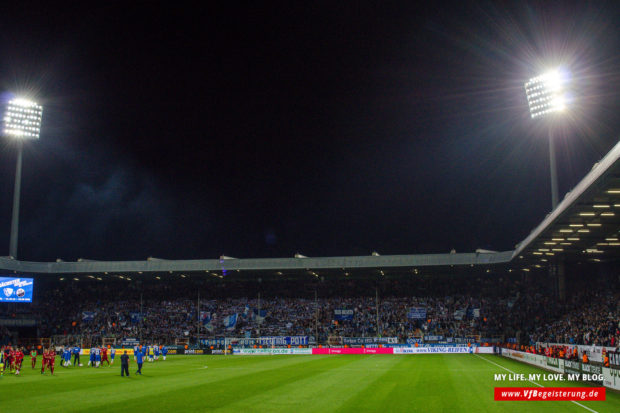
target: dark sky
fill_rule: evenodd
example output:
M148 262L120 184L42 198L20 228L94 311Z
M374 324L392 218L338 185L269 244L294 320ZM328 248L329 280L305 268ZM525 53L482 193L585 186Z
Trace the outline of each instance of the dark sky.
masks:
M571 105L558 128L558 157L561 197L614 145L620 135L620 12L615 2L450 2L404 2L396 4L345 2L288 2L214 9L132 2L107 3L103 6L46 6L25 2L0 6L0 92L24 93L44 104L42 138L25 146L19 258L29 260L77 259L214 258L222 254L237 257L281 257L299 252L309 256L387 254L512 249L550 210L547 125L530 120L522 83L546 69L561 64L571 75ZM9 139L1 139L0 162L0 251L8 251L16 149Z

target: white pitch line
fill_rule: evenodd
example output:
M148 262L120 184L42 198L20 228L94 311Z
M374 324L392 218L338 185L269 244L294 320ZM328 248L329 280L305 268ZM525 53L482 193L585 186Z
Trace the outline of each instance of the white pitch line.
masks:
M509 369L496 363L485 358L477 354L473 354L476 356L481 359L497 366L513 374L518 374ZM594 410L575 401L569 401L589 411L594 413L598 413L598 412ZM546 387L536 382L529 380L528 379L529 382L534 384L543 388Z

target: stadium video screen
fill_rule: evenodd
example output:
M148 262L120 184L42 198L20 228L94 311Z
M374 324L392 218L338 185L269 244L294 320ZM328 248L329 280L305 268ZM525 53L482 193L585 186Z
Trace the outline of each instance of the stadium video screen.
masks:
M0 302L20 302L31 303L32 301L34 282L32 278L10 277L0 277Z

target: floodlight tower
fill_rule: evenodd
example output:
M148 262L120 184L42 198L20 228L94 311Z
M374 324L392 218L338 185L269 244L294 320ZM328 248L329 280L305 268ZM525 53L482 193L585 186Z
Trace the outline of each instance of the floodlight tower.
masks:
M17 255L20 195L23 149L23 141L30 139L39 139L42 115L42 107L32 101L21 98L14 98L8 102L3 118L3 125L2 132L4 136L9 137L15 140L17 145L17 156L14 191L9 251L9 255L16 259Z
M564 94L564 90L566 82L566 78L560 70L556 69L531 79L525 83L525 89L531 116L532 119L541 118L548 118L564 111L566 107L566 102ZM552 125L549 123L549 145L550 167L551 183L552 205L552 210L556 208L558 203L558 191L557 172L555 152L555 145Z

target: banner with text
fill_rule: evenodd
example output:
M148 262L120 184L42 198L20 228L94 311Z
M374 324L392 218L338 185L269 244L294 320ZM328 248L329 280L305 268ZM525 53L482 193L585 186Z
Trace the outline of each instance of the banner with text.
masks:
M343 321L348 320L346 321L350 321L353 320L354 314L354 310L350 309L334 309L334 320Z
M308 336L268 336L264 337L259 337L259 345L276 346L284 346L289 345L293 346L304 345L308 345Z
M312 348L312 355L343 355L366 354L394 354L395 349L391 348Z
M427 311L425 307L411 307L407 313L407 317L410 319L422 319L422 320L426 319L427 313Z
M603 367L603 384L604 386L612 388L616 390L620 390L620 369L614 368L609 368Z
M246 349L242 348L240 349L233 349L233 354L236 355L291 355L289 354L298 355L308 355L313 354L312 349L308 348L301 348L303 349L295 348L278 348L270 349L272 348L264 349Z
M357 345L378 344L398 344L398 337L343 337L343 345Z
M435 342L444 340L444 336L440 335L425 335L424 337L424 341L427 342L431 342L435 341Z
M473 347L465 347L443 346L435 346L433 347L408 347L394 348L394 354L465 354L473 352Z

